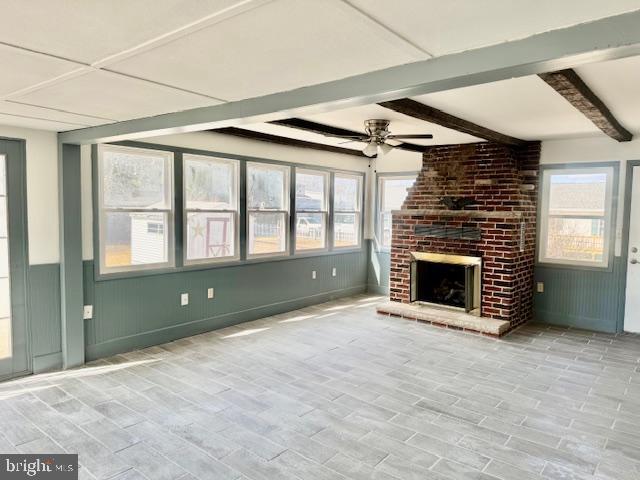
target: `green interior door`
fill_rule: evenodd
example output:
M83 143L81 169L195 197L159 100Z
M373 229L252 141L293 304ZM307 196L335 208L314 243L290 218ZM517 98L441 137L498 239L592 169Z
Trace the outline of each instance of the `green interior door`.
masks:
M29 372L26 295L27 283L26 273L27 267L26 228L25 147L24 141L0 139L0 380Z

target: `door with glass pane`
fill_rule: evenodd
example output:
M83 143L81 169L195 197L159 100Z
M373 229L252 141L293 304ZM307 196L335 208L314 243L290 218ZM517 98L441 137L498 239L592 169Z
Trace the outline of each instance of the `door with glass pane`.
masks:
M30 369L27 359L26 300L26 236L25 167L24 142L0 139L0 379L24 373Z

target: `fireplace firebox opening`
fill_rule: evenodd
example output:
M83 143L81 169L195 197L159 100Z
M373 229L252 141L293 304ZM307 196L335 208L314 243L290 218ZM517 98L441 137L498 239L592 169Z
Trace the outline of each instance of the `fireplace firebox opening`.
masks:
M439 305L458 309L480 316L481 276L481 258L458 255L423 253L412 253L411 272L411 301Z

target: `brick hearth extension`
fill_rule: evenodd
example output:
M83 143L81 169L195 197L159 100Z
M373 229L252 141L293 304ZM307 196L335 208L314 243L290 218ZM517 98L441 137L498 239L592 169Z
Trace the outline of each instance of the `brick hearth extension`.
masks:
M390 279L390 305L378 307L380 312L425 321L441 324L461 328L455 321L446 318L462 318L460 313L442 314L442 309L410 303L410 268L412 252L441 253L482 257L481 300L480 316L476 321L491 319L500 321L495 328L474 325L473 321L466 323L462 328L499 336L532 318L533 292L533 274L535 251L537 186L540 151L540 142L532 142L523 147L511 147L491 142L430 147L423 156L423 166L400 211L393 212ZM475 203L464 210L450 210L440 201L446 196L471 198ZM477 233L470 239L463 235L450 235L448 239L432 232L440 231L459 232L463 229ZM411 314L411 307L422 315ZM404 305L400 314L398 302Z

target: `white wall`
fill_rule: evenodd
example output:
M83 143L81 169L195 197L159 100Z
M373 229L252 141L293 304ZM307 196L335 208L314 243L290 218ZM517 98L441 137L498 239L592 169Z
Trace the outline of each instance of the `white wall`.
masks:
M359 157L303 148L289 147L208 132L195 132L186 134L149 138L144 142L225 153L257 157L266 159L363 172L369 172L369 159ZM91 175L91 149L87 146L82 146L82 168L81 175L83 180L82 199L83 260L89 260L93 258L93 233Z
M379 173L406 172L419 172L422 167L422 154L417 152L413 152L394 149L388 154L380 157L376 159L376 171Z
M57 134L53 132L0 125L0 137L22 139L26 141L27 202L28 218L29 258L31 264L59 263L58 187L57 142Z
M615 248L615 256L621 256L622 233L623 229L626 167L627 160L640 160L640 138L629 142L619 142L604 136L565 140L551 140L542 142L541 164L585 163L592 162L619 162L619 197L615 233L616 237Z

